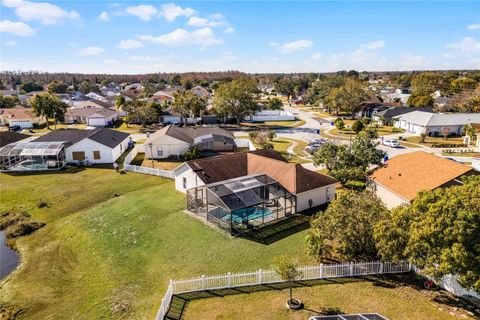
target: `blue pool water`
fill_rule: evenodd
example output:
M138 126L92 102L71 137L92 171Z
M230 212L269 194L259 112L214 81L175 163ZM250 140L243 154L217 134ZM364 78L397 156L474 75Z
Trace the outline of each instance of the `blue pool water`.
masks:
M250 208L245 208L236 210L232 212L232 220L235 222L240 223L247 219L247 217L249 221L255 219L260 219L263 217L261 216L266 217L270 216L272 213L271 209L265 208L257 207L254 207ZM231 218L227 215L225 219L229 220Z

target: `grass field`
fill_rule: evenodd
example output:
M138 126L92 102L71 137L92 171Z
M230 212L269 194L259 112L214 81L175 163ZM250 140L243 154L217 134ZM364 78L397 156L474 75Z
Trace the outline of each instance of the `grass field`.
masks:
M358 280L346 283L345 278L315 286L303 287L294 289L294 298L300 299L305 305L305 309L298 311L287 311L284 304L288 298L288 290L276 290L195 300L189 303L186 309L185 319L213 319L245 320L281 319L302 320L307 319L311 316L328 313L379 313L391 320L450 320L462 318L467 319L474 319L464 311L439 301L451 301L448 296L441 292L426 291L402 282L396 282L403 277L383 278L376 278L372 277L365 280Z
M120 174L111 169L90 168L82 171L73 170L58 173L15 176L0 174L0 211L22 210L31 214L34 219L45 222L46 226L29 235L17 240L16 245L22 255L22 263L14 273L0 284L0 319L8 319L8 313L22 312L22 319L153 319L169 280L211 274L249 270L270 267L274 257L283 254L297 256L303 264L309 262L303 254L303 240L306 232L301 232L267 246L243 239L231 239L183 213L185 206L185 196L174 190L173 181L151 176L131 173ZM36 206L40 198L46 201L49 207L40 209Z
M267 128L271 128L292 127L297 127L301 126L305 124L305 121L298 119L297 120L289 121L277 121L257 122L244 122L240 124L243 126L250 127Z
M449 144L463 144L463 137L452 137L448 138L438 137L425 137L425 138L424 142L420 142L420 137L418 136L411 136L406 138L408 142L416 143L428 146L432 146L434 143Z

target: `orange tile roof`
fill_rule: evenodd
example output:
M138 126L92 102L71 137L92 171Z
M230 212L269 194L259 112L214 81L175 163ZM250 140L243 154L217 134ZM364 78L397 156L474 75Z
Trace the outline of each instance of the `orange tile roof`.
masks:
M370 177L372 180L388 189L408 201L412 201L420 191L432 190L441 186L456 178L459 177L474 169L465 165L421 151L394 156L385 165L375 170Z

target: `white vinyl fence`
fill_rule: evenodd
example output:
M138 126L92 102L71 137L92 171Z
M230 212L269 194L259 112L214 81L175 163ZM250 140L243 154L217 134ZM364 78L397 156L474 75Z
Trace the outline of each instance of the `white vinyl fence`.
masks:
M162 177L166 178L175 179L175 175L174 171L157 169L155 168L144 167L142 166L131 165L127 164L129 165L124 165L124 170L127 171L138 173L153 175Z
M254 272L233 274L229 273L223 275L211 276L204 276L197 278L186 280L171 280L164 298L163 298L156 320L162 320L168 312L169 307L173 296L177 294L209 290L233 288L247 286L267 284L284 282L278 274L273 270L259 270ZM299 281L344 277L351 277L358 276L408 272L412 271L412 265L406 261L396 262L369 262L334 264L323 264L312 266L306 266L298 268L302 275L296 279Z

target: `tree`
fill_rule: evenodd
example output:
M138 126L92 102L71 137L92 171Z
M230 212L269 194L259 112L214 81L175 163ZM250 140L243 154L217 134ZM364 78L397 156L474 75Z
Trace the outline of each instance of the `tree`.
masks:
M465 179L463 185L454 186L446 188L438 188L432 191L422 192L417 196L410 206L406 206L395 209L376 224L374 230L375 237L379 254L383 260L396 260L407 259L427 274L439 278L448 274L458 275L460 283L467 288L480 292L480 248L479 244L480 224L480 176L472 176Z
M433 107L434 103L434 99L429 95L424 95L420 96L412 94L408 99L406 104L410 107Z
M28 82L22 83L19 88L20 93L24 94L27 93L34 91L43 91L43 87L42 85L32 81L30 81Z
M179 91L174 94L174 101L172 105L173 109L181 114L182 119L185 119L185 125L187 122L187 118L191 115L199 117L206 108L207 106L206 100L201 97L188 90L185 91Z
M331 255L332 249L330 245L327 242L324 235L319 228L316 227L314 222L317 220L311 220L311 228L308 232L305 239L305 251L307 255L317 260L319 263L322 262L325 257L329 257Z
M3 81L3 80L0 79L0 90L7 90L7 88Z
M358 134L359 132L363 130L365 126L364 125L362 121L358 120L356 120L352 125L352 129L354 132Z
M385 152L376 148L379 142L375 142L376 133L370 130L365 130L357 135L350 145L327 143L323 144L314 155L313 162L315 166L325 165L331 175L337 179L343 184L348 187L347 183L355 181L366 181L366 171L370 165L380 165L385 155Z
M53 118L57 121L63 122L66 109L67 105L61 101L58 97L49 93L36 94L31 100L30 98L30 104L33 110L36 115L45 119L47 124L47 128L49 129L49 118Z
M289 76L285 76L277 81L275 85L275 89L280 93L284 95L286 95L288 100L295 95L296 82L293 78Z
M340 97L341 101L345 107L350 112L353 120L355 114L361 107L361 103L368 99L368 95L364 87L363 82L355 78L348 78L345 83L341 88L341 93Z
M61 94L66 93L68 88L68 86L62 82L57 80L54 80L48 84L48 92L54 94L54 93Z
M270 110L278 110L282 109L283 105L282 101L280 99L276 98L273 98L268 100L267 108Z
M422 72L424 73L417 74L412 77L411 83L412 95L417 96L427 96L433 93L440 86L441 78L439 74L432 72Z
M253 80L246 78L240 78L235 80L221 84L215 92L215 98L213 104L216 109L220 114L232 116L236 118L238 124L247 115L251 114L257 109L256 96L258 90Z
M452 81L451 80L450 87L451 91L456 92L461 92L465 90L474 90L477 84L478 83L474 80L470 78L464 78L466 77L462 78L458 78Z
M141 122L143 127L146 127L146 123L149 121L156 121L158 118L156 110L145 100L141 99L137 99L126 103L125 108L128 113L127 117L127 121L131 122L135 121Z
M298 265L296 261L292 258L288 256L281 256L276 258L274 262L274 268L277 274L279 274L282 280L286 281L289 289L289 298L288 302L289 304L293 302L292 287L293 284L296 279L302 276L302 273L298 269Z
M115 101L115 106L117 111L122 110L123 110L126 104L126 101L124 96L121 95L117 97Z
M79 91L80 91L85 94L90 93L88 92L93 92L97 90L97 88L96 84L92 84L88 81L83 81L78 87Z
M335 118L334 124L337 129L342 130L345 128L345 123L343 119L341 118L337 118L336 120Z
M169 83L172 86L180 86L182 83L182 79L181 75L177 74L174 75L170 78Z
M0 109L7 108L11 108L15 107L18 103L19 102L18 97L14 95L8 96L4 96L4 95L0 93Z
M377 256L377 251L373 233L374 226L386 215L387 209L380 200L374 194L369 191L365 191L359 192L350 190L346 190L338 195L336 199L332 201L326 210L317 214L311 224L312 227L310 232L320 234L314 238L324 244L316 242L311 246L325 246L325 240L329 240L333 244L333 249L334 253L347 260L366 259L375 259ZM323 250L317 249L315 251L319 252ZM322 257L316 256L315 258L319 259Z

